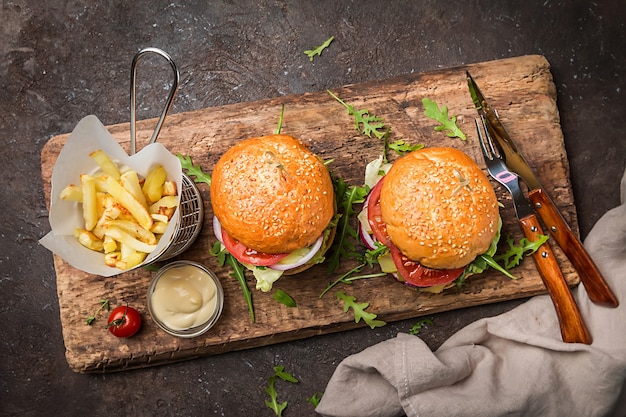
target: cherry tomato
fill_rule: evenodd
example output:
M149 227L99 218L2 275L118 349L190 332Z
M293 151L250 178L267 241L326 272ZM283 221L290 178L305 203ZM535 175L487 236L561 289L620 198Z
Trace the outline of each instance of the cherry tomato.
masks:
M382 212L380 202L380 197L382 185L384 178L383 176L375 185L370 192L368 200L368 222L377 241L389 247L390 240L386 230L386 226L382 219Z
M232 237L222 228L222 238L224 245L230 254L231 254L238 260L243 263L251 264L257 266L269 266L275 264L288 255L289 254L271 254L259 252L249 248Z
M395 246L391 242L390 251L399 275L408 284L419 287L425 287L449 284L459 277L463 272L465 268L451 269L433 269L425 267L418 262L409 259Z
M119 306L112 311L108 319L108 328L111 333L117 337L127 338L132 336L137 333L141 326L142 321L140 313L134 308L127 306Z

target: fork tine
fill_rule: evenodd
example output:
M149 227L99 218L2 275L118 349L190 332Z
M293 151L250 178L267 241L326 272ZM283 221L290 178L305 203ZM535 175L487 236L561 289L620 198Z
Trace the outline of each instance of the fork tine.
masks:
M480 124L478 118L475 118L475 122L480 144L481 150L486 163L488 164L491 159L492 161L492 153L489 152L486 146L485 139L485 135L483 134L483 128L487 135L486 127L485 122L483 117L482 120L483 127L482 129ZM491 140L488 141L491 142Z

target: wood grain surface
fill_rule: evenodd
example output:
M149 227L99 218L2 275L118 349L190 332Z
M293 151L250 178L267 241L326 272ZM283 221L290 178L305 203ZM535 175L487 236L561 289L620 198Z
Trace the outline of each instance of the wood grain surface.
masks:
M297 276L281 278L275 286L289 293L297 301L297 308L289 308L274 300L271 294L252 290L257 322L251 323L241 290L228 267L221 267L208 251L214 241L211 224L212 214L208 190L205 184L198 184L204 199L205 219L202 231L196 242L178 258L199 261L217 273L225 292L224 310L218 323L205 335L191 339L176 338L159 330L150 317L146 305L146 292L153 273L142 269L107 278L87 274L73 268L55 255L54 262L67 362L75 372L107 372L161 364L299 339L364 326L343 310L333 291L320 298L320 294L329 282L356 264L348 260L331 276L322 264ZM467 89L465 71L469 70L500 116L527 159L573 229L578 232L576 212L569 177L569 169L549 63L541 56L523 56L336 88L332 91L357 109L365 108L384 119L392 128L392 138L432 146L451 146L463 150L483 166L473 121L476 113ZM362 185L364 166L382 152L382 142L356 132L352 118L338 102L323 92L288 96L169 115L157 140L172 152L190 156L209 173L222 153L236 142L248 137L270 134L275 130L282 104L285 108L282 132L298 137L324 159L334 159L330 169L351 184ZM407 288L388 277L360 280L349 286L342 285L335 288L356 297L357 301L370 303L369 310L388 322L450 310L536 295L546 291L531 258L527 258L513 272L519 279L513 280L493 271L471 278L460 288L452 288L441 294L430 294ZM84 321L96 309L101 298L108 298L112 305L128 304L136 307L144 316L143 329L131 339L117 339L104 330L105 314L90 327ZM467 136L467 141L449 138L433 129L436 123L424 115L422 100L424 96L447 106ZM57 157L69 134L52 137L42 151L41 159L44 190L49 200L51 173ZM503 237L511 235L518 241L522 236L508 195L492 181L502 203ZM138 149L148 141L157 120L144 120L137 124ZM125 149L129 149L129 123L107 127ZM578 276L556 246L554 250L570 286L578 283ZM248 274L248 284L254 290L254 278Z

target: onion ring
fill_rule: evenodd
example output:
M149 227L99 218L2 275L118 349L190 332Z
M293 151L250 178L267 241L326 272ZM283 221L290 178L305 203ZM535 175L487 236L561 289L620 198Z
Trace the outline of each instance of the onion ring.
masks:
M221 223L219 221L216 216L213 216L213 227L214 235L215 235L219 242L223 244Z
M323 233L315 242L310 248L309 252L295 262L291 263L282 263L280 261L268 267L275 270L285 271L296 268L305 264L312 259L322 246L324 239Z

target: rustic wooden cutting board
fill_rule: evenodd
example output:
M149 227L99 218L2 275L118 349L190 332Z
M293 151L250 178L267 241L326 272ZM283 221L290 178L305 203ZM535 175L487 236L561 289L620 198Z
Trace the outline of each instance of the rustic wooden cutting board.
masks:
M288 292L297 302L297 308L289 308L275 301L271 294L254 290L254 279L250 274L248 282L253 294L256 322L252 324L238 282L230 276L230 267L220 267L208 251L214 240L211 224L212 214L207 185L198 184L204 199L205 217L203 229L196 242L178 258L202 262L218 274L225 291L225 306L218 324L205 335L192 339L175 338L158 329L149 316L146 305L146 292L153 273L142 269L107 278L87 274L75 269L55 255L54 262L66 355L70 367L76 372L107 372L154 365L277 343L364 326L343 310L333 290L320 299L320 294L327 284L355 264L348 261L331 277L323 264L295 277L284 277L274 286ZM465 71L469 70L495 108L569 223L577 232L577 218L569 177L569 167L561 130L555 90L548 62L541 56L523 56L336 88L333 92L357 109L364 108L381 117L392 127L393 137L428 146L450 146L462 149L483 166L473 121L476 114L467 89ZM382 147L380 140L359 134L354 128L353 120L342 106L324 91L237 104L169 115L158 140L172 152L190 156L208 173L227 148L243 138L270 134L275 130L282 104L285 108L282 132L300 138L324 159L334 159L331 169L351 184L361 185L365 165L380 154ZM531 296L546 292L532 261L529 257L514 272L519 279L513 280L493 271L471 278L463 287L450 289L441 294L429 294L408 288L387 277L356 281L353 285L335 287L362 302L370 302L369 310L387 322L471 306ZM99 316L94 326L87 326L85 320L96 309L101 298L108 298L113 306L127 304L137 307L144 317L143 329L132 339L117 339L104 330L105 315ZM434 131L435 122L425 117L421 100L425 97L447 106L468 138L465 142ZM42 173L45 194L49 198L51 173L57 157L69 134L52 137L42 150ZM504 221L503 236L513 235L517 241L522 236L515 220L509 196L496 186L498 195L505 206L500 212ZM150 138L156 120L137 122L138 148ZM129 149L129 127L127 123L107 127L125 148ZM554 248L568 282L574 286L579 277L559 249Z

